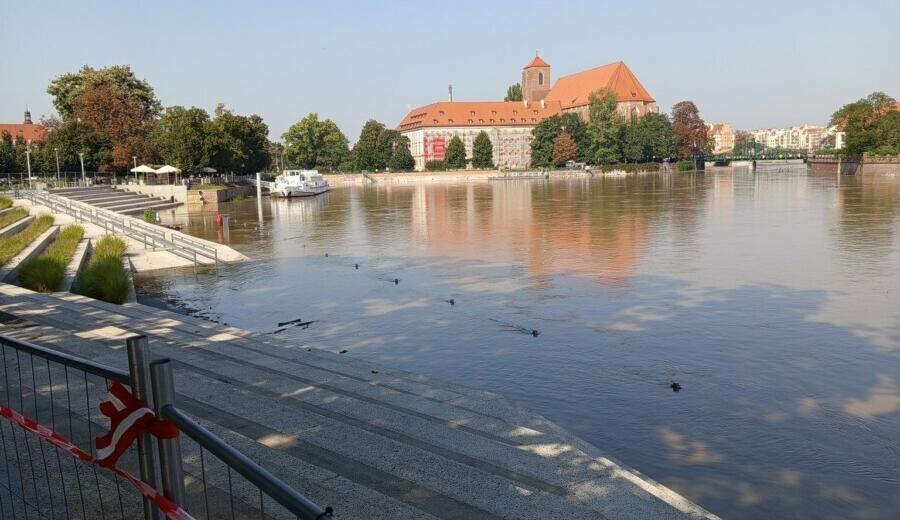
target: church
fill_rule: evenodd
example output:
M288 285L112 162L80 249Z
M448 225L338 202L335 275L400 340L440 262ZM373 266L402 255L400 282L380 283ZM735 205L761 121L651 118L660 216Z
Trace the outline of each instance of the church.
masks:
M624 62L620 61L562 77L553 84L550 64L537 55L522 70L522 101L453 101L452 92L448 101L434 103L411 110L395 129L409 139L411 152L416 162L415 170L423 170L427 162L443 160L446 146L453 136L459 136L465 145L467 157L471 157L474 139L482 130L490 137L493 147L494 164L499 168L524 169L530 166L530 148L533 128L545 118L569 112L576 113L587 121L590 94L607 88L617 96L619 114L625 119L636 119L646 114L659 112L656 102Z

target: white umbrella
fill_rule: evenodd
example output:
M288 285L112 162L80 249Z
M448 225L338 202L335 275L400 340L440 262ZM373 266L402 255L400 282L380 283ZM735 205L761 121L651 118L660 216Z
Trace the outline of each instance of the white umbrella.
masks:
M200 170L203 173L217 173L217 170L213 168L209 167L205 167Z
M168 175L172 173L176 174L176 183L177 181L177 174L182 172L181 170L173 166L169 165L165 165L154 171L158 174L166 174L168 179Z
M144 173L146 178L146 173L154 173L157 171L151 167L145 164L141 165L131 169L130 171L137 174L140 173Z

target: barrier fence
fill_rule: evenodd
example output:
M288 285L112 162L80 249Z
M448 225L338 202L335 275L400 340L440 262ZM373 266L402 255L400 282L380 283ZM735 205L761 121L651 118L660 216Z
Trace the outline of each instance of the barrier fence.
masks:
M53 212L67 214L79 221L91 223L103 228L107 234L117 234L124 235L143 243L145 248L164 249L176 255L191 261L196 265L210 262L218 266L218 250L213 246L173 233L167 234L163 231L122 215L63 197L37 191L30 190L22 193L33 203L44 205Z
M0 394L0 448L3 458L0 468L0 517L8 519L163 519L283 519L321 520L334 518L331 508L322 508L205 427L201 421L178 408L171 361L162 359L151 362L148 340L144 337L129 338L126 344L129 368L126 372L68 354L0 335ZM155 417L146 429L135 429L129 418L155 410ZM111 448L103 445L103 438L112 439L111 445L122 452L121 457L112 464L108 458ZM116 400L114 387L131 394ZM135 444L127 444L129 432L139 435ZM156 433L155 427L170 433Z

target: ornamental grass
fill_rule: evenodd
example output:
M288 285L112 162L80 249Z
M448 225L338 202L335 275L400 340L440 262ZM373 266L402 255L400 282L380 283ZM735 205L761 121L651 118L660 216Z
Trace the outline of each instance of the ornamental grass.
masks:
M122 304L127 298L130 287L128 276L123 265L122 258L127 249L127 245L123 238L107 235L99 240L94 248L90 261L78 279L77 287L79 292L84 295L111 303Z
M42 214L33 220L26 228L14 235L0 238L0 265L4 265L11 259L48 229L54 223L54 217L47 214Z
M65 276L65 270L84 235L84 228L79 225L69 225L61 230L54 241L39 257L24 264L19 270L18 277L23 287L40 292L52 292L58 290Z
M28 215L28 211L24 208L20 207L16 207L0 216L0 230L24 218Z
M10 197L4 196L0 196L0 210L3 210L12 207L13 203L13 201Z

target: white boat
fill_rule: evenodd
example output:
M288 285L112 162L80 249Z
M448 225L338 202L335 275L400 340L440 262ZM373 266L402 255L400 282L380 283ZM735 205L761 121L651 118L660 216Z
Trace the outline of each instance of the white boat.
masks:
M284 170L282 174L276 177L273 187L271 191L272 195L280 197L303 197L319 195L330 190L330 185L317 170Z

